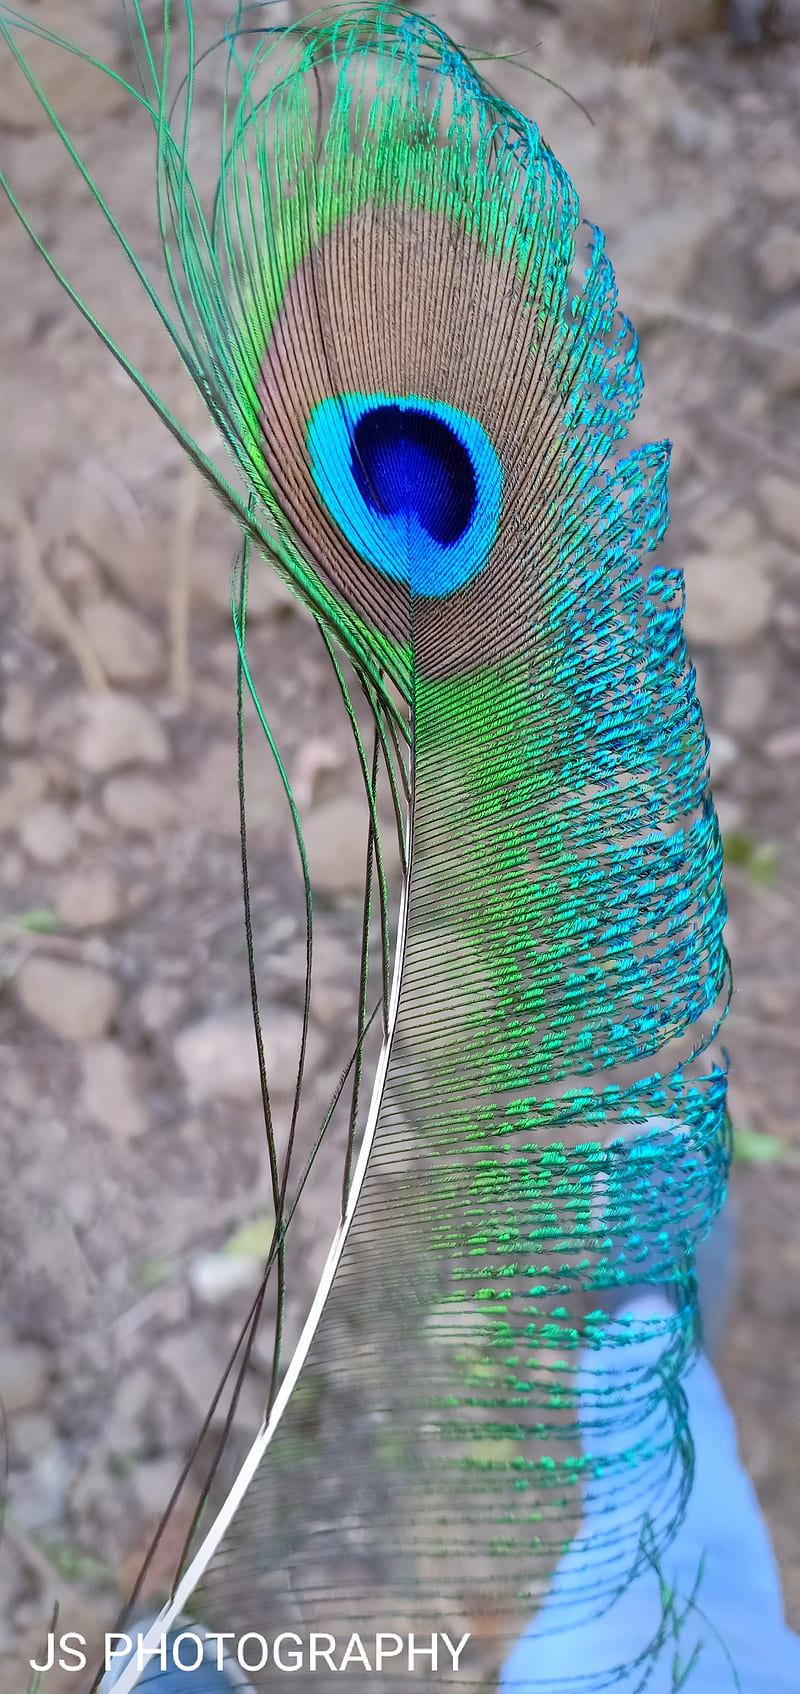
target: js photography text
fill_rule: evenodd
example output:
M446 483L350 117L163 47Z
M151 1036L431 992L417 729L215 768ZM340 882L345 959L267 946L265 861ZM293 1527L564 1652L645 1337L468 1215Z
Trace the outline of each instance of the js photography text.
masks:
M157 1635L113 1632L104 1636L104 1669L136 1657L138 1671L157 1663L161 1669L191 1672L205 1662L220 1669L233 1659L244 1672L257 1672L269 1665L276 1671L290 1673L302 1670L355 1671L380 1671L385 1668L438 1671L458 1671L462 1654L471 1638L468 1632L455 1643L446 1632L402 1634L388 1630L365 1636L355 1633L344 1639L327 1632L310 1632L306 1637L287 1630L270 1637L252 1631L237 1637L233 1632L209 1632L186 1629L178 1633ZM28 1662L35 1672L50 1671L56 1663L64 1672L80 1672L88 1663L87 1638L78 1632L70 1631L57 1635L49 1632L44 1655Z

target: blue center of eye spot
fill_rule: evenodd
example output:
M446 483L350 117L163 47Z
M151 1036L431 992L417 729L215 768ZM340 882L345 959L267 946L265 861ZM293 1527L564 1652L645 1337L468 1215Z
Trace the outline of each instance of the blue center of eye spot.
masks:
M377 511L389 516L416 513L424 528L439 545L451 546L462 537L472 519L477 491L475 474L469 452L452 428L434 415L406 406L384 405L363 413L353 432L351 452L353 475L364 500Z
M362 557L394 581L409 583L415 593L440 598L465 585L483 569L496 537L502 499L503 478L499 460L482 426L471 416L445 404L414 396L348 393L320 402L311 414L307 434L312 473L320 498L345 536Z

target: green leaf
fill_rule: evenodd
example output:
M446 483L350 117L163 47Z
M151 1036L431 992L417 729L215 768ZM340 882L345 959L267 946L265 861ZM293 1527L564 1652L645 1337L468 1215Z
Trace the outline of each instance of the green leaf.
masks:
M42 1548L53 1567L65 1581L108 1587L111 1581L108 1565L80 1548L67 1543L55 1541L42 1541Z
M226 1256L266 1259L271 1248L274 1231L274 1216L270 1213L264 1213L244 1223L229 1240L220 1251Z
M164 1257L154 1256L141 1262L135 1272L135 1278L139 1287L147 1291L160 1285L166 1278L170 1270L169 1262Z
M790 1153L789 1144L781 1138L768 1134L745 1130L737 1130L734 1134L734 1157L736 1161L751 1163L768 1163L780 1161Z
M755 882L767 886L774 884L778 872L780 861L779 850L775 844L767 841L758 842L742 831L733 831L724 837L723 847L725 863L740 868Z
M36 934L51 934L59 931L62 925L56 913L47 908L34 908L28 911L15 915L8 920L9 927Z

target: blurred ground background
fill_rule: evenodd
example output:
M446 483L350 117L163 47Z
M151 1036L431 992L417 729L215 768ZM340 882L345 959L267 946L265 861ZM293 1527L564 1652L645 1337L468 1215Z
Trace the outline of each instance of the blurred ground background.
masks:
M0 803L0 1004L3 1284L0 1381L9 1427L9 1513L0 1566L0 1694L21 1694L25 1660L55 1595L73 1627L103 1626L130 1578L210 1398L256 1273L269 1222L240 908L234 745L234 647L227 610L234 530L56 286L6 206L0 207L0 593L2 688ZM438 21L471 46L514 52L581 102L513 65L495 65L492 80L536 118L577 185L585 214L605 229L624 305L639 327L647 386L636 438L669 437L675 445L669 554L686 564L688 635L712 742L712 774L726 845L735 998L728 1029L732 1111L742 1150L733 1175L742 1235L740 1297L721 1368L745 1458L776 1544L790 1619L800 1628L800 1136L797 1106L800 987L800 24L797 5L670 0L468 0L431 8ZM318 893L320 977L311 1044L312 1108L337 1077L357 934L365 822L346 726L314 627L257 567L251 607L254 664L277 741L302 801ZM4 57L0 59L1 158L44 240L153 382L176 406L192 405L152 317L69 164ZM301 892L276 778L254 739L251 840L256 929L278 1106L290 1093L303 972ZM133 247L153 259L150 138L115 86L41 49L41 70L90 165L110 183ZM126 69L126 49L113 0L64 0L31 8ZM201 24L223 21L230 4L195 0ZM320 1254L313 1217L309 1225L309 1286ZM258 1419L260 1360L245 1412ZM213 158L214 111L204 110Z

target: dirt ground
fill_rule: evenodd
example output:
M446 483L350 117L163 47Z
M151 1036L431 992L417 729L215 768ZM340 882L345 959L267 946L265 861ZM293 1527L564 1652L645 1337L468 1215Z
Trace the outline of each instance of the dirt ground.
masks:
M55 1597L74 1628L108 1626L205 1411L256 1277L270 1220L241 914L235 775L234 645L228 612L234 528L47 272L8 206L0 205L0 601L3 689L0 754L0 1028L3 1171L0 1384L8 1422L9 1508L0 1563L0 1694L17 1694ZM790 1621L800 1629L800 1133L797 1110L800 978L800 39L793 7L644 4L457 0L431 10L467 44L525 57L492 67L492 81L534 117L577 185L585 215L605 229L621 296L640 333L646 385L636 438L673 441L672 521L665 549L687 569L687 631L711 739L711 770L725 841L735 995L728 1027L732 1112L741 1147L732 1182L741 1238L739 1293L721 1367L745 1458L775 1542ZM251 611L254 662L268 716L302 805L318 898L320 982L311 1035L312 1117L338 1077L359 925L366 816L345 720L315 628L261 568L255 573ZM0 156L24 206L64 270L162 395L192 421L192 401L165 336L58 143L0 51ZM302 892L278 778L252 734L251 869L267 1038L280 1111L289 1097L303 981ZM38 57L71 132L110 193L134 250L155 262L149 134L114 86L42 49ZM126 48L113 0L43 0L35 15L77 33L124 69ZM320 1265L320 1211L311 1211L301 1305ZM268 1362L259 1357L243 1413L256 1419ZM225 19L231 0L195 0L203 25ZM209 170L213 160L214 106L204 94Z

